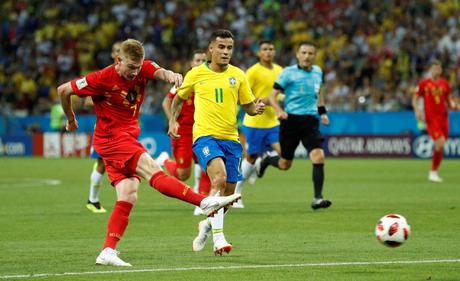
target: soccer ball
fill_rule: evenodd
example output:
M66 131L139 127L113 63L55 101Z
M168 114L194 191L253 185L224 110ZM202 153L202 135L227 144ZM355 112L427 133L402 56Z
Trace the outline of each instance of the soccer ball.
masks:
M401 245L408 239L410 232L410 227L404 217L398 214L388 214L381 218L377 224L375 228L375 233L376 237L380 242L389 247L397 247Z

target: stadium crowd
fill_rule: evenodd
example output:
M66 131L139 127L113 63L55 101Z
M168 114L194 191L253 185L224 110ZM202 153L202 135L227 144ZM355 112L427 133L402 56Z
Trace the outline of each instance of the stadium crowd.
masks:
M255 52L261 39L273 40L277 49L277 62L284 67L295 62L294 49L303 40L313 40L318 46L317 63L325 70L327 107L331 111L395 111L411 109L411 97L419 79L424 76L430 59L437 58L442 62L445 75L450 82L455 95L459 96L460 82L460 8L458 0L392 0L374 1L356 0L266 1L245 0L190 1L170 0L153 1L141 0L88 0L72 1L4 0L0 5L2 12L0 16L0 107L2 114L25 116L33 114L48 114L56 98L56 86L65 81L111 64L111 46L115 41L133 38L145 42L146 57L153 59L166 68L183 73L188 69L186 62L192 50L206 47L209 35L216 27L229 28L237 36L232 64L246 69L256 61ZM143 113L157 113L161 111L161 102L169 86L162 83L153 83L146 89L147 95ZM90 110L82 104L77 105L81 112Z

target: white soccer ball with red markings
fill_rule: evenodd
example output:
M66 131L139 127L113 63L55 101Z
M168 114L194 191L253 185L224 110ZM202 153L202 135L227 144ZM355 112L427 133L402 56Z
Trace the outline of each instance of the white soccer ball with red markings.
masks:
M410 227L406 219L402 216L398 214L388 214L380 219L375 228L375 234L378 240L385 245L389 247L397 247L403 244L408 238L410 234Z

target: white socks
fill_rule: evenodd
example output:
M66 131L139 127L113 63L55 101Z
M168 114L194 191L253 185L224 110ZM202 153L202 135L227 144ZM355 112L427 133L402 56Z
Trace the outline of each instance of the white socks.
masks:
M197 194L199 189L199 184L201 177L201 166L199 164L195 163L194 166L194 185L193 189Z
M213 242L216 243L216 242L224 237L223 229L224 225L224 208L222 208L213 216L215 217L209 217L208 220L210 223L212 228L213 238Z
M244 159L243 160L241 165L243 180L247 180L247 178L251 175L255 168L255 164L250 164L252 163L248 162L246 158Z
M241 166L243 179L242 181L238 181L236 186L235 189L235 194L242 194L243 182L247 180L254 170L255 168L255 164L250 164L252 163L248 162L246 158L243 158Z
M91 179L91 182L89 194L89 201L93 203L99 202L100 183L101 183L103 175L94 169L91 174L90 181Z

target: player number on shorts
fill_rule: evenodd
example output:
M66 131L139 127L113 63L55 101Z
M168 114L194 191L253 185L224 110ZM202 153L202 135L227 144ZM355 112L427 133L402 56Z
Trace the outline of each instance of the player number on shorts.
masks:
M215 88L215 93L216 103L223 103L223 89L221 88Z

